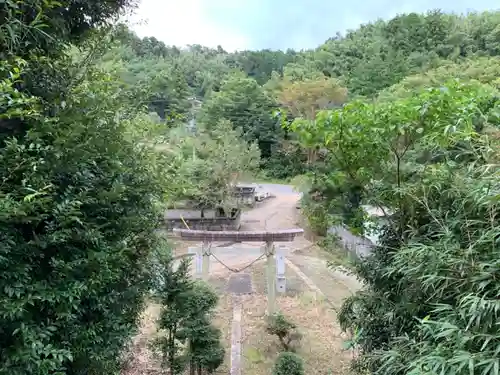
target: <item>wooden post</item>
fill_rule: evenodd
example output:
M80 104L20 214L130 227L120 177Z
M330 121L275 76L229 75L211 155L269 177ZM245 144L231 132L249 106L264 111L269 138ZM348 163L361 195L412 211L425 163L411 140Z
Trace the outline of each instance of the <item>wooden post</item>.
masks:
M267 241L265 247L265 252L267 259L267 282L268 304L267 311L268 315L273 315L276 311L276 275L274 253L274 243L271 241Z
M203 242L202 247L202 258L203 256L202 263L202 278L204 281L208 281L209 277L209 273L210 255L210 251L211 251L209 242Z

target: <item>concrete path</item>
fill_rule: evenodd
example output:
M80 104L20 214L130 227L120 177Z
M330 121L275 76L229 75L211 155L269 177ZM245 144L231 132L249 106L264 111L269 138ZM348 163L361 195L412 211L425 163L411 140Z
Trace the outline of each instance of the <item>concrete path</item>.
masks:
M296 208L301 196L291 185L268 184L260 184L263 188L271 193L274 197L258 203L255 207L243 213L241 230L274 230L300 228L300 211ZM352 276L345 273L329 269L325 261L316 257L308 256L308 250L316 246L303 236L295 237L294 242L275 243L276 246L283 245L288 249L287 258L301 267L304 273L316 280L318 275L327 275L337 287L330 285L334 290L344 290L347 286L350 292L360 287L360 283ZM210 275L227 274L228 268L239 270L248 266L262 256L264 243L243 243L235 244L213 243L211 250L214 256L210 257ZM199 247L202 243L190 243L189 247ZM323 283L323 287L327 288L328 284ZM300 249L300 254L294 254ZM341 295L345 298L345 293L340 293ZM265 261L263 256L261 261Z

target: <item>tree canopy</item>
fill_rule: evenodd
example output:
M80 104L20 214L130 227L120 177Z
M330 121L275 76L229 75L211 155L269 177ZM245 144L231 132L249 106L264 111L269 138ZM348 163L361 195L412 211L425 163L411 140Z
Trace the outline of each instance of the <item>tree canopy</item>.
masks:
M421 374L499 374L500 268L498 206L500 99L500 11L457 15L434 11L399 15L387 21L375 21L331 38L317 48L300 51L229 51L197 45L169 47L154 37L140 38L116 19L135 6L134 1L8 0L0 4L0 308L0 375L118 374L124 348L136 330L137 319L152 288L161 284L164 325L171 332L163 350L173 372L178 339L192 343L183 360L191 359L191 371L215 371L223 357L218 334L203 311L186 311L182 293L153 272L160 262L170 281L192 287L191 308L206 296L206 310L212 309L217 298L187 281L187 264L176 274L156 231L162 208L187 199L203 208L226 204L235 183L246 173L260 168L274 177L287 178L303 173L308 182L302 208L313 227L325 233L334 222L365 235L368 219L361 208L365 203L379 207L387 220L372 256L356 261L352 269L367 287L346 300L339 313L339 321L360 353L353 362L355 371L392 375ZM176 306L175 319L169 315L168 306Z
M155 233L159 215L158 206L164 192L163 165L152 149L145 145L138 129L150 127L133 90L124 89L122 83L94 65L91 58L94 31L127 7L128 2L72 1L8 1L1 4L0 115L0 335L0 373L15 375L83 374L110 374L119 372L124 348L134 333L152 277L149 265L152 255L161 249L161 243ZM79 50L78 59L73 55L69 43Z
M440 87L420 91L409 97L383 103L352 102L340 109L318 113L314 127L301 121L294 121L291 127L308 145L312 137L319 146L327 150L329 167L324 176L336 188L361 189L357 207L363 203L380 207L388 221L381 234L381 241L372 255L356 263L355 272L368 286L346 300L339 314L340 324L355 337L352 343L362 351L355 361L357 371L385 374L432 373L454 374L483 373L496 373L498 366L499 331L495 322L499 320L498 295L500 288L498 277L500 248L498 244L498 182L498 137L500 101L496 89L475 82L463 84L451 80ZM362 224L365 217L345 215L352 207L344 195L324 196L323 207L351 227Z
M472 13L465 15L448 14L438 11L431 11L425 14L401 14L390 20L373 22L342 34L337 34L315 49L300 51L275 51L271 50L228 52L221 48L210 48L198 45L184 47L168 46L153 37L139 38L124 25L118 26L114 34L115 45L100 58L102 66L118 75L123 82L132 87L140 86L147 90L142 97L149 110L157 113L168 126L174 126L176 121L196 117L202 122L216 124L223 118L230 121L235 128L242 128L246 141L257 142L263 158L262 167L275 165L290 135L278 126L278 121L270 115L282 106L293 112L289 116L304 116L304 107L308 107L309 117L314 118L317 111L341 105L350 100L363 97L369 100L390 96L401 97L415 88L446 82L449 78L472 79L494 84L499 50L499 12ZM291 168L284 165L282 170L297 171L304 167L298 165ZM192 99L201 101L201 108L193 110Z

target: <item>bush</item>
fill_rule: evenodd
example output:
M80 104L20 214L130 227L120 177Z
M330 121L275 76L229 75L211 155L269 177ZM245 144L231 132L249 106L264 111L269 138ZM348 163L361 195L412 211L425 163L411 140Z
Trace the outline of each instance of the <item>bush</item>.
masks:
M306 217L309 227L312 231L314 233L321 236L326 236L329 228L332 224L332 215L328 212L328 208L321 203L316 202L311 198L311 194L308 192L304 194L304 195L301 201L301 207L303 215Z
M150 151L138 145L129 132L135 118L124 105L121 91L106 77L95 75L86 78L75 88L63 108L58 108L58 117L46 118L38 110L36 99L17 92L13 83L7 79L0 81L0 107L23 119L29 130L24 135L14 136L4 133L0 150L0 280L0 374L18 375L77 374L111 374L118 371L120 354L135 329L137 320L143 306L143 297L149 286L148 262L151 250L157 246L155 232L158 214L154 201L162 192Z
M372 254L356 263L354 272L367 286L345 300L338 316L341 327L353 336L350 346L360 350L354 360L355 372L361 374L372 373L390 375L421 374L498 374L499 332L500 306L497 298L500 293L500 271L498 176L498 98L492 88L473 83L465 85L452 81L438 88L426 90L393 102L376 105L352 102L341 110L319 116L315 126L321 131L312 133L309 127L305 142L314 137L339 140L325 145L340 163L332 159L331 171L337 168L344 174L343 178L324 177L321 181L338 182L338 190L350 203L343 218L352 226L358 223L359 198L384 210L386 225ZM331 212L336 212L339 194L332 194L327 188L319 189ZM355 186L364 187L356 193Z
M283 350L288 351L293 351L298 342L302 338L301 334L295 329L297 329L296 325L288 320L283 314L279 313L275 313L267 318L267 325L266 330L269 334L276 335L279 340Z
M163 272L164 284L157 289L158 297L163 306L160 316L159 327L164 333L154 342L162 357L163 367L173 375L185 372L187 367L190 366L190 373L214 373L224 360L225 350L221 343L221 331L212 325L211 316L218 301L218 296L209 285L204 282L191 280L189 273L189 261L184 260L178 268L174 271L170 262L167 260Z
M295 353L291 352L281 352L278 356L273 369L273 375L304 375L304 366L303 359Z
M221 342L221 331L211 323L212 314L218 303L218 296L207 282L198 281L193 284L192 289L187 293L184 305L186 317L185 321L181 324L180 337L184 337L188 343L191 371L199 374L205 371L211 374L223 363L225 352Z

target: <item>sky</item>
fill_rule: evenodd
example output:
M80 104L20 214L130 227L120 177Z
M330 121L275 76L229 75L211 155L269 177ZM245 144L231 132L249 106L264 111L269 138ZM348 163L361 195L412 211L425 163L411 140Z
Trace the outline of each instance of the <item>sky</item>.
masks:
M438 8L444 11L460 13L471 11L478 11L500 9L500 0L344 0L340 1L324 0L139 0L140 4L134 15L128 19L132 28L140 37L153 36L169 45L185 46L191 44L199 44L210 47L220 45L227 51L254 49L283 49L292 48L298 50L316 47L335 34L381 18L389 19L400 13L421 12Z

